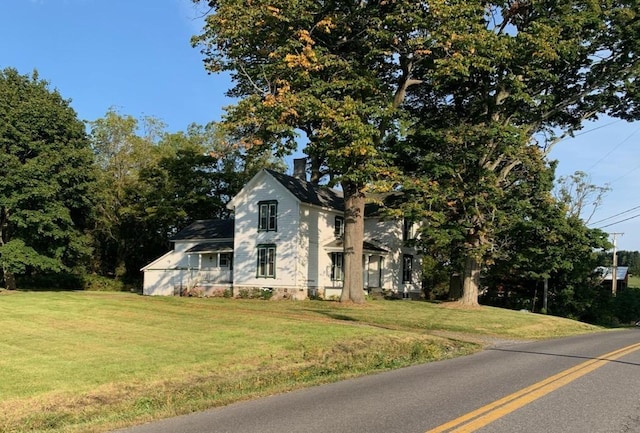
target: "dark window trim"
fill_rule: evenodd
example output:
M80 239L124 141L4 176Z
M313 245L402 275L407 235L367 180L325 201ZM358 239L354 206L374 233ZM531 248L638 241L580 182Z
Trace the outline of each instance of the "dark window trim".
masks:
M278 203L276 200L258 201L258 231L277 231L277 223Z
M411 219L404 218L403 223L403 241L409 241L415 238L414 229L414 221L410 220Z
M219 253L218 260L218 267L223 268L225 268L230 267L231 258L231 254L229 253ZM223 259L225 263L223 265Z
M335 237L342 237L344 234L344 217L342 216L335 216L334 223L334 233Z
M331 252L331 281L344 281L344 252ZM338 270L340 271L338 275Z
M276 246L275 244L259 244L257 247L257 257L256 278L276 278L276 259L277 255ZM272 256L272 274L269 273L269 252L271 249L273 251ZM262 261L263 257L264 257L264 272L261 272ZM264 250L264 256L261 255L261 250Z
M403 254L403 273L402 275L403 279L402 283L412 283L413 263L413 255L405 254Z

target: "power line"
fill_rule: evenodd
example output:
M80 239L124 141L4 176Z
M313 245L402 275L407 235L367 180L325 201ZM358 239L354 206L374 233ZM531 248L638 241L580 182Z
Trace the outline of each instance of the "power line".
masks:
M573 137L575 137L589 133L597 130L602 128L610 126L614 124L622 121L622 119L617 119L609 123L583 131L579 133L574 134Z
M608 183L610 184L615 183L621 179L622 179L630 174L635 171L639 169L640 169L640 166L638 166L634 168L610 182Z
M593 164L586 170L588 172L597 165L604 160L611 154L616 150L623 144L630 140L632 136L636 134L639 130L640 132L640 127L637 128L637 129L630 134L623 140L615 146L607 153Z
M640 208L640 205L629 209L600 220L593 222L591 222L587 225L593 225L612 219L616 217Z
M604 228L621 223L626 221L640 217L640 214L636 214L636 215L630 217L616 222L605 225L600 227L600 229Z

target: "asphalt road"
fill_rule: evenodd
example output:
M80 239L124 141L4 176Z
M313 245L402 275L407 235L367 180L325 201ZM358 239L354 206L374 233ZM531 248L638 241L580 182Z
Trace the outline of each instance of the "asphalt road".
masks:
M476 431L487 433L541 432L586 433L640 432L640 329L630 329L540 342L499 345L471 356L406 368L390 372L241 403L196 414L169 419L121 431L128 433L283 433L288 432L319 433L422 433Z

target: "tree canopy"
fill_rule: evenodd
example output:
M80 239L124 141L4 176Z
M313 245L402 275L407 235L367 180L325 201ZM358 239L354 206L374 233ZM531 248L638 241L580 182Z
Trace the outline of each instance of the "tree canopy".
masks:
M460 250L465 276L464 303L476 304L481 267L489 265L500 246L497 234L512 203L527 198L521 194L525 184L535 179L537 173L544 169L546 155L559 140L581 128L584 122L603 114L630 120L638 117L638 92L635 83L639 69L637 54L639 22L636 2L618 1L540 1L452 2L428 1L430 15L437 17L428 31L433 40L432 49L424 62L416 63L414 73L423 79L409 103L419 122L409 123L407 135L395 145L399 159L409 176L405 188L413 207L420 201L426 217L436 209L437 220L445 229L452 220L456 227L447 239L453 249ZM434 195L441 200L435 206Z
M169 238L196 219L224 218L229 216L226 204L258 170L264 167L280 168L279 162L268 154L252 152L248 154L232 142L223 139L214 124L203 126L191 124L185 132L168 133L162 121L152 117L136 118L110 109L104 116L89 123L91 128L90 140L100 169L98 173L97 223L92 231L95 249L93 265L94 271L123 280L138 280L140 268L170 248Z
M395 171L382 143L396 134L402 114L401 108L410 89L419 83L414 74L414 63L429 53L428 22L432 19L423 3L405 1L347 2L328 2L312 0L279 1L261 0L250 2L234 0L196 1L210 6L202 34L192 40L202 48L206 66L211 72L230 71L235 85L227 94L240 99L227 112L224 123L247 147L266 146L281 154L295 149L297 134L301 132L307 145L304 151L311 157L312 175L315 180L324 172L334 175L345 194L345 277L341 300L363 301L361 264L365 194L384 181L393 180Z
M90 253L88 231L92 217L94 182L93 158L83 123L78 120L75 112L56 90L51 90L46 81L40 80L37 73L22 76L14 69L9 68L0 71L0 264L6 288L16 289L15 276L39 272L59 273L69 271L87 261Z
M543 169L545 154L561 139L601 113L630 120L637 118L637 75L638 13L635 1L495 1L491 2L394 0L331 2L312 0L280 1L194 0L209 5L204 32L193 39L202 49L207 67L211 72L230 71L235 85L228 93L240 100L226 112L225 125L243 137L247 146L273 145L279 153L294 149L297 130L305 133L308 144L306 150L318 168L323 164L339 176L351 216L362 212L363 197L377 179L393 176L398 166L408 180L403 186L410 207L404 213L419 214L416 203L423 204L422 218L453 222L458 227L448 236L454 248L463 251L465 272L465 303L476 304L479 271L495 248L495 231L506 214L502 209L536 172ZM345 244L359 258L360 224L358 217L346 219ZM346 265L345 292L360 285L358 267ZM440 203L438 212L433 212L435 202Z

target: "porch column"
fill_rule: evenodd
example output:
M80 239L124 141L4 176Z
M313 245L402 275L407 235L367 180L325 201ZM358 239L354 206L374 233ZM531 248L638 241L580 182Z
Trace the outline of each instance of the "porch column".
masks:
M365 289L369 287L370 280L369 282L370 259L371 255L369 254L365 254L364 257L364 268L363 273L364 271L364 276L363 280Z

